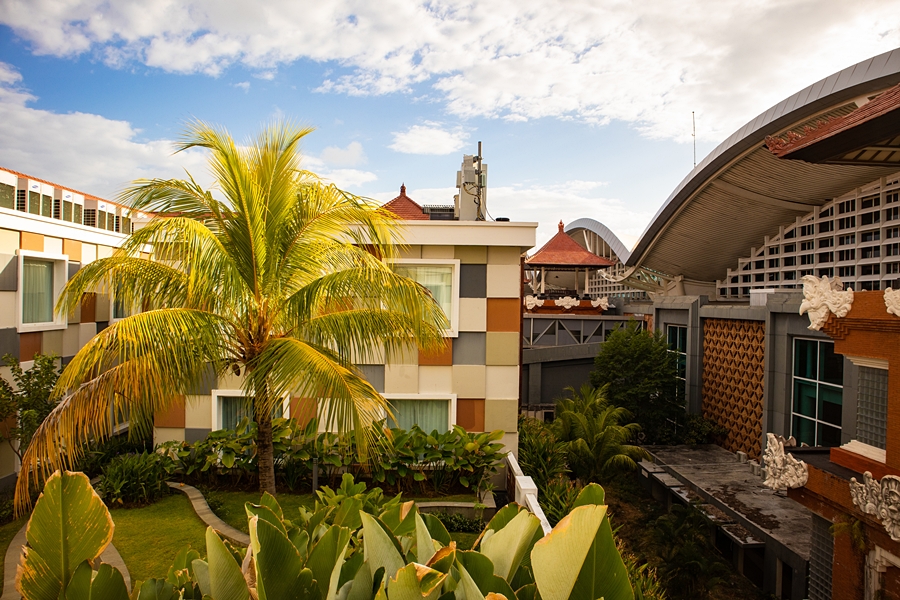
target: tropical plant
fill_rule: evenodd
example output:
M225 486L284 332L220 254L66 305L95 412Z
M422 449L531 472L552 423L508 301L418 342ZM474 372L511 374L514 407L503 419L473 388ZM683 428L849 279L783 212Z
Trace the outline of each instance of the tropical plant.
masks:
M669 591L679 597L704 598L709 597L709 593L724 582L729 570L709 545L709 523L699 510L692 506L674 505L671 512L658 518L652 532L660 552L659 575L666 581Z
M145 452L141 454L127 454L116 457L104 467L97 483L96 490L108 505L142 505L151 503L168 493L168 487L165 482L166 472L163 462L164 458L158 454Z
M600 347L590 379L591 384L598 389L606 387L606 396L610 404L627 409L641 427L648 443L671 443L675 441L675 425L683 417L685 410L684 403L677 398L676 362L665 337L661 331L649 332L642 330L638 322L631 320L623 327L616 329Z
M128 417L140 427L149 427L148 414L170 409L212 373L241 375L244 395L252 399L252 414L257 426L257 454L260 489L275 493L272 423L274 409L287 395L319 399L326 428L353 434L362 452L370 440L370 423L390 413L388 405L354 365L374 358L389 360L414 346L431 353L443 350L447 318L426 288L392 270L391 261L400 248L400 222L394 214L300 170L299 142L312 130L282 123L269 126L257 138L239 146L225 130L198 121L190 124L176 150L205 149L215 185L205 190L194 180L139 180L118 197L133 210L151 214L151 221L127 238L114 255L85 264L67 283L55 310L66 313L75 309L85 293L115 290L117 302L133 313L104 329L78 352L61 375L53 397L62 401L38 429L25 456L18 483L19 501L27 502L29 487L56 469L75 463L87 439L110 437L114 420ZM141 254L152 247L153 257Z
M59 358L54 355L37 354L34 358L33 366L26 370L22 369L18 360L12 354L5 354L2 359L4 365L8 367L15 386L0 376L0 439L6 442L20 460L38 427L54 408L59 400L51 395L59 376L58 364Z
M603 390L597 390L584 385L579 391L567 388L573 397L559 399L557 403L556 416L551 428L557 438L565 444L569 466L577 477L585 481L600 481L618 472L636 469L638 460L649 459L649 455L642 447L628 443L636 439L642 427L635 423L624 423L632 417L628 410L608 404Z
M459 551L439 519L419 513L413 501L387 507L376 516L356 507L324 506L295 518L285 515L275 498L265 492L259 504L246 504L251 542L247 550L230 547L210 527L206 534L206 560L195 550L180 551L166 577L135 584L134 600L172 599L265 600L437 600L442 597L470 600L533 600L538 597L547 600L632 600L634 596L625 565L618 553L606 513L603 489L593 484L582 491L573 511L545 538L538 519L524 508L509 504L495 515L476 542L477 550ZM17 574L17 588L26 600L57 600L61 598L128 600L121 573L102 563L94 571L93 562L113 537L110 515L82 473L58 473L51 476L28 525L28 546Z
M517 460L524 473L532 478L540 492L539 499L549 483L569 473L566 455L565 443L559 441L550 429L540 420L520 416L518 424L519 438L518 455Z

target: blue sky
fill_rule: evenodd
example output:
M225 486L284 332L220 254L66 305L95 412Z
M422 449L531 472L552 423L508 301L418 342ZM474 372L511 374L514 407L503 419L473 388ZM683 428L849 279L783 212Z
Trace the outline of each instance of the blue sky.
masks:
M123 4L100 0L5 0L0 3L0 165L106 197L134 178L178 176L186 168L203 180L202 156L194 152L171 157L171 144L187 119L198 118L225 126L239 139L253 134L264 122L283 117L317 127L304 143L308 167L353 192L383 200L391 199L404 181L412 198L424 203L449 203L462 154L473 154L480 139L490 168L488 206L492 215L540 222L539 244L555 232L557 222L588 216L605 223L628 243L640 234L674 187L692 168L691 111L697 112L698 160L738 127L791 93L844 67L900 45L900 1L691 1L672 11L672 3L591 2L575 0L562 4L538 0L480 3L453 0L315 3L277 0L252 3L223 0L137 0Z

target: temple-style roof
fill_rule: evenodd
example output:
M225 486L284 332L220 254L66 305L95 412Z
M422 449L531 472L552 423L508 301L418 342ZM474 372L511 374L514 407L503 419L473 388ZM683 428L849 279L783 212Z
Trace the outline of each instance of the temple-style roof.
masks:
M526 260L526 264L533 267L548 266L561 267L592 267L599 268L613 266L614 262L591 253L582 247L564 232L564 225L560 220L558 233L530 258Z
M404 183L400 188L400 194L390 201L383 205L384 208L394 213L399 217L406 220L429 220L429 216L424 213L423 208L406 195L406 188Z
M847 115L824 121L819 121L814 126L806 127L802 132L788 131L785 136L771 136L766 138L766 146L776 157L822 164L875 164L900 166L900 85L896 85Z

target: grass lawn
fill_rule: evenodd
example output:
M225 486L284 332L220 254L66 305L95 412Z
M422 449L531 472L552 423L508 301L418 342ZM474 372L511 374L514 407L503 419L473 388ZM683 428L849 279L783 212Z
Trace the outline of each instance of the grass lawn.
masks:
M133 582L146 580L153 577L164 578L178 551L189 544L205 557L205 525L195 514L187 497L179 493L174 494L144 508L112 509L111 515L115 525L113 542L128 568Z
M480 534L474 533L450 532L450 536L453 541L456 541L458 550L470 550Z
M214 512L228 524L244 532L249 534L247 518L244 508L245 502L259 503L261 494L257 492L225 491L214 491L210 495ZM314 494L293 494L282 492L277 495L277 499L288 519L298 516L298 507L303 506L310 509L314 506L316 498ZM474 495L452 495L436 498L419 498L402 496L404 500L414 500L418 502L474 502Z
M27 522L27 518L22 518L17 520L10 522L0 526L0 557L4 557L12 540L19 531ZM3 566L0 564L0 572L3 572Z

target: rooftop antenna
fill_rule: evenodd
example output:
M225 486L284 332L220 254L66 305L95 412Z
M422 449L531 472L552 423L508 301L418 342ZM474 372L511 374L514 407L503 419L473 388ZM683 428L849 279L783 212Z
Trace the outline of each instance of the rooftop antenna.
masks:
M475 158L476 174L476 197L477 213L476 220L483 221L485 220L485 208L483 198L482 157L482 142L479 140L477 155Z
M696 112L692 111L692 127L693 149L693 165L695 169L697 165L696 156L696 134L695 117L695 113Z

